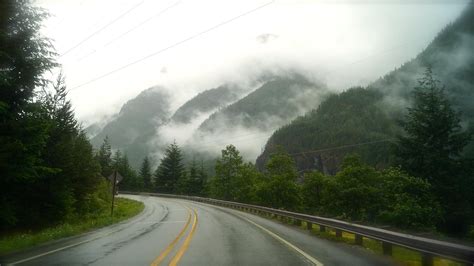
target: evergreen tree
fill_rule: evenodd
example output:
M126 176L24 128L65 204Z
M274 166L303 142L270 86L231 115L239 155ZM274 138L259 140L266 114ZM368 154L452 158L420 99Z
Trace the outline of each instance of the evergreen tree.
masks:
M146 191L152 191L152 181L151 183L152 177L152 172L150 162L148 157L145 157L142 163L139 174L141 181L142 179L143 185L143 190Z
M406 135L399 137L399 143L397 153L399 161L404 169L413 175L423 177L438 188L451 183L449 179L458 164L460 160L462 151L469 141L471 136L463 130L460 124L460 116L452 107L444 91L444 88L440 86L439 81L434 79L431 69L427 69L423 77L419 79L419 86L415 88L414 92L413 107L409 108L407 115L402 123Z
M242 157L236 147L232 145L228 145L225 150L222 150L221 158L216 161L215 170L216 174L212 181L211 188L211 192L214 197L220 198L226 200L232 200L232 194L233 184L232 184L239 174L240 169L243 165L243 161Z
M471 138L470 134L463 130L460 124L460 115L452 108L443 88L433 76L432 70L428 68L423 77L418 80L419 85L414 90L413 107L409 108L405 119L402 123L406 135L399 137L397 152L400 164L405 171L412 175L423 178L431 184L439 200L443 205L445 212L445 222L442 226L443 230L455 233L461 233L467 229L470 213L472 207L467 200L468 188L461 186L467 182L460 179L462 171L462 151Z
M30 186L40 178L39 170L46 170L40 157L40 152L44 147L47 137L48 122L43 119L44 111L40 103L32 101L35 88L45 85L46 81L42 78L44 73L56 66L53 58L55 54L49 41L40 34L41 22L47 15L26 0L1 1L0 8L0 143L0 187L2 191L0 195L0 227L15 225L22 219L20 213L28 214L28 201L25 194L25 188Z
M67 99L65 82L62 73L53 84L43 78L43 73L55 66L53 58L55 54L49 41L40 35L41 21L47 15L26 0L2 1L0 5L0 165L0 189L0 230L15 227L39 227L61 222L85 214L91 214L104 206L109 198L103 196L104 181L99 177L99 166L94 158L92 147L75 119L71 104ZM43 90L35 91L40 86Z
M113 168L112 170L113 165L112 156L112 152L110 142L108 136L106 136L96 155L96 157L101 167L101 172L102 176L106 178L112 174Z
M201 180L202 184L202 186L201 190L198 195L201 196L205 196L209 195L209 183L208 176L204 167L204 162L202 159L199 167L197 173L199 180Z
M185 175L185 170L184 166L182 162L183 158L179 147L175 142L167 147L164 157L162 158L159 166L155 172L154 176L155 178L156 191L163 193L176 193L178 190L178 181L183 178L184 173Z
M140 190L143 186L139 181L136 173L134 169L130 166L127 154L122 154L121 150L117 150L114 154L112 159L113 165L113 170L117 170L123 178L123 179L119 184L120 189L128 191L136 191Z
M116 150L111 159L111 165L112 171L114 170L118 170L121 166L123 162L122 152L120 150ZM104 143L105 145L105 140ZM106 177L108 177L107 175Z
M189 195L202 195L204 188L205 177L205 173L202 172L203 169L198 167L194 158L193 159L188 169L188 184L187 186Z

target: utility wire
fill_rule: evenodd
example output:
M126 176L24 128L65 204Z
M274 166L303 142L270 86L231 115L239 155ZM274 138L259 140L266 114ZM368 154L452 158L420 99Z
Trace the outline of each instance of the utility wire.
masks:
M133 31L147 23L153 19L159 16L167 11L172 8L179 4L182 1L178 0L180 1L177 1L173 4L161 10L157 13L149 17L130 29L113 39L104 45L105 48L119 39Z
M182 1L178 1L174 3L175 4L169 6L164 9L161 10L157 13L149 17L135 26L113 39L104 45L102 48L104 48L108 46L121 38L131 32L142 26L165 12L180 3ZM87 58L93 54L97 52L98 51L94 49L93 51L89 53L77 60L77 62L79 62ZM101 50L100 48L99 51Z
M360 146L373 144L385 142L390 142L396 140L393 138L389 138L391 139L386 139L374 141L360 143L345 145L333 147L326 148L322 149L305 151L304 152L292 153L288 155L302 155L320 152L329 151L333 150L349 148L356 147Z
M339 146L325 148L323 149L314 150L310 150L302 152L287 154L291 156L299 155L303 155L321 152L343 149L362 146L365 145L369 145L386 142L391 142L397 140L393 138L389 138L391 139L386 139L373 141L358 143ZM245 141L252 139L260 139L265 137L267 136L257 136L259 137L247 138L242 139L235 141L230 141L227 143L231 144L236 142L240 142ZM201 144L208 143L213 143L213 142L217 143L221 141L208 141L206 142L202 142L197 145L200 148L214 148L215 146L208 145L206 146L200 146ZM226 139L229 140L233 140L238 138L239 136L235 138ZM244 135L242 136L246 136L248 135ZM248 134L251 135L253 134Z
M133 6L129 9L124 12L114 19L96 31L89 35L78 43L70 48L59 57L62 57L69 53L90 39L107 28L121 19L138 7L144 3L144 0L142 0L142 1Z
M371 58L390 53L395 51L403 47L410 46L408 45L412 45L415 43L423 43L426 41L424 40L419 40L414 42L412 41L405 42L398 45L392 47L388 49L380 50L365 57L359 59L355 61L350 62L346 64L342 64L324 72L325 75L335 72L345 67L357 64L365 61Z
M198 142L196 146L200 146L198 147L201 148L214 147L214 145L209 145L201 146L204 144L211 144L216 143L217 145L221 145L221 144L225 145L225 143L231 144L234 142L240 142L250 140L263 138L267 138L267 135L272 133L268 133L263 132L259 133L256 133L244 135L237 136L229 138L223 139L214 140L210 141ZM257 135L259 136L250 137L250 138L247 136L251 136L253 135ZM232 139L232 143L228 141Z
M143 61L151 57L155 56L175 47L189 41L194 39L211 31L221 27L234 21L245 16L250 14L271 4L276 0L271 1L266 3L232 18L222 22L212 27L191 36L175 43L169 46L154 52L136 60L115 69L111 71L105 73L90 80L72 88L68 91L71 91L89 84L99 80L124 69Z

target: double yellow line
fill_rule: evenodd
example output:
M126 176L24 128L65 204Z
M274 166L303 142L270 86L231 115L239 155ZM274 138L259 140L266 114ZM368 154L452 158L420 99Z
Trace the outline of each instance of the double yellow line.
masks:
M151 266L156 266L160 265L163 261L174 248L175 246L180 240L183 236L187 230L190 224L193 216L193 221L190 232L185 239L183 243L175 255L170 261L169 265L173 266L177 265L188 248L196 229L198 219L197 217L197 213L194 208L191 210L188 206L184 206L188 212L188 216L187 221L185 225L176 237L160 254L151 264Z

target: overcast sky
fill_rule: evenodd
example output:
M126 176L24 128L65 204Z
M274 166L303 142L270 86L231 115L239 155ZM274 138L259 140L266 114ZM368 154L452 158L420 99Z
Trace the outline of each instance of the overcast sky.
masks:
M173 91L175 108L199 92L229 81L239 81L262 69L291 68L310 74L326 83L337 92L353 85L364 85L412 58L424 48L442 28L458 16L468 1L458 0L435 1L409 0L404 1L388 0L342 1L254 0L250 1L136 0L38 0L36 4L47 9L53 15L45 22L44 35L53 39L57 52L61 55L57 61L62 64L70 94L77 116L86 125L118 111L123 103L148 87L161 85ZM108 76L97 78L123 67L124 68ZM153 54L142 62L138 60ZM138 62L127 67L131 62Z

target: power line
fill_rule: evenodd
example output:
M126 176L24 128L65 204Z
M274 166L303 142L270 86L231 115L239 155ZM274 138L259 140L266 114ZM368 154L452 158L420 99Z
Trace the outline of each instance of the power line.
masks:
M129 67L145 60L149 58L157 55L175 47L189 41L194 39L209 32L225 25L265 7L273 3L275 0L270 1L272 2L268 2L255 8L240 14L232 18L222 22L212 27L191 36L175 43L169 46L154 52L136 60L101 75L94 78L77 86L76 86L69 90L71 91L81 87L89 84L115 73Z
M210 146L202 146L200 145L207 144L218 143L219 145L225 143L223 142L228 142L228 140L236 140L240 142L240 141L244 140L257 139L265 137L268 137L266 136L272 133L270 132L256 132L258 133L254 133L236 136L231 138L225 138L215 140L200 142L198 142L198 146L199 144L200 148L204 147L212 147ZM247 138L250 136L254 136L257 135L259 136L255 137Z
M378 143L394 141L395 139L393 138L389 138L391 139L386 139L374 141L360 143L345 145L333 147L326 148L322 149L305 151L304 152L292 153L288 155L302 155L320 152L328 151L333 150L342 149L360 146L374 144Z
M104 47L108 46L119 39L133 31L147 23L153 19L159 16L167 11L177 5L182 1L180 0L178 1L177 1L173 4L161 10L157 13L149 17L130 29L113 39L104 45Z
M350 62L346 64L342 64L331 69L323 73L327 74L335 72L345 67L357 64L367 60L368 59L393 52L403 47L405 47L409 45L413 45L415 43L421 43L426 41L424 40L420 40L415 42L411 41L405 42L400 44L396 46L394 46L388 49L380 50L365 57L359 59L355 61Z
M181 0L179 0L173 4L161 10L157 13L149 17L135 26L113 39L104 45L99 51L103 48L107 47L108 46L121 38L126 35L140 27L147 23L153 19L164 13L181 2ZM78 59L77 62L79 62L85 59L93 54L97 52L98 51L94 49L93 51Z
M194 145L200 149L205 149L214 148L219 145L225 145L225 146L229 145L233 145L233 143L237 143L246 141L251 140L256 140L258 139L269 138L265 135L263 136L254 137L250 138L246 138L238 140L234 140L234 139L235 138L231 138L228 140L233 140L232 142L227 142L229 143L225 144L221 142L219 144L216 140L216 145L211 145L201 146L199 145L203 143L199 143L198 145ZM206 143L213 143L211 142L203 142Z
M144 0L142 0L142 1L135 5L130 8L111 21L88 36L72 47L70 48L59 57L62 57L64 56L81 45L96 35L116 22L124 17L138 7L144 3Z

